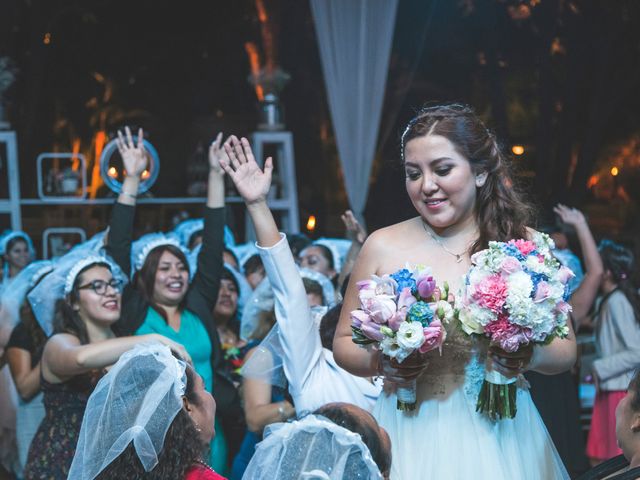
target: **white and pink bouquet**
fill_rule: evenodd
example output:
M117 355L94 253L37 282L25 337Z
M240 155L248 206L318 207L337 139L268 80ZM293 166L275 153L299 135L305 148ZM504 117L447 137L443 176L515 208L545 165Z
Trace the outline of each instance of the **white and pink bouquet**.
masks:
M567 302L569 289L567 283L575 275L551 254L554 244L547 234L535 233L533 240L512 240L508 242L490 242L488 248L471 256L472 266L467 275L462 294L456 300L456 311L461 327L467 334L487 337L491 345L512 353L529 344L547 344L557 337L565 338L569 332L567 321L571 307ZM477 411L486 413L493 419L514 417L516 413L516 378L508 378L495 371L487 371L477 404Z
M380 276L373 275L371 279L358 282L360 309L351 312L353 342L361 346L377 348L385 355L400 363L415 352L424 353L437 348L441 349L447 335L442 322L447 322L454 318L453 305L448 300L448 287L438 288L430 270L425 267L407 267L392 274ZM397 390L397 398L398 410L412 411L416 405L416 387L415 380L408 385L399 386Z

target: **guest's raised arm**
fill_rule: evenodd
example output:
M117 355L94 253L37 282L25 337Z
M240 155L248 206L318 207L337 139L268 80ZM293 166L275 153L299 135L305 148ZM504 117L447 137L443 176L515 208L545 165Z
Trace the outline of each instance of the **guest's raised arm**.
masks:
M582 212L574 208L570 208L559 203L553 210L561 219L566 224L571 226L575 229L583 253L585 268L585 275L580 285L573 293L569 301L573 309L574 328L577 329L581 322L588 314L592 306L598 292L604 271L603 263L595 241L584 216Z

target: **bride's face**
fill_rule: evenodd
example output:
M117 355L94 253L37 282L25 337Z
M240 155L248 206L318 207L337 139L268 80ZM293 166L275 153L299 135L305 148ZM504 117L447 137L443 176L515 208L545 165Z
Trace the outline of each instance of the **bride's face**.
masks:
M415 209L428 224L437 229L449 227L466 221L473 217L476 198L476 177L468 160L460 154L448 139L439 135L429 135L415 138L406 143L404 154L405 162L406 188Z

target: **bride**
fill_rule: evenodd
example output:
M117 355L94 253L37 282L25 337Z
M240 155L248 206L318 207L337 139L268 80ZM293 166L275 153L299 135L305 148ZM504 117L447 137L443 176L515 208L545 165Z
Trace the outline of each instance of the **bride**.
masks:
M453 293L459 291L472 254L487 247L488 241L530 237L532 232L526 225L530 211L514 189L505 159L494 137L469 107L462 105L444 105L425 108L409 123L402 137L402 153L407 192L418 214L415 218L378 230L367 239L352 273L334 342L334 356L339 365L354 374L367 377L384 375L387 385L374 410L374 416L390 435L392 444L392 479L562 479L569 478L525 385L518 387L516 418L494 422L474 410L486 367L510 377L532 370L545 374L555 374L569 369L576 359L576 346L573 332L564 340L557 339L547 346L524 349L512 354L493 348L488 349L464 334L452 324L447 326L447 337L441 356L436 349L420 358L412 356L399 365L376 352L363 349L352 342L349 313L359 307L357 282L378 275L389 274L405 267L405 263L429 265L438 284L448 281ZM414 412L397 411L393 385L401 384L417 377L417 406Z

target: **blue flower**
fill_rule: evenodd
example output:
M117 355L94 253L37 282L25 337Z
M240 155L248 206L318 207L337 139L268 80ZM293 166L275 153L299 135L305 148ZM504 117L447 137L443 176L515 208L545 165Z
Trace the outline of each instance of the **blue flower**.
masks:
M507 243L502 243L501 246L504 253L509 256L514 257L520 261L524 261L526 258L515 245Z
M402 269L390 275L390 277L394 279L398 285L397 293L401 292L405 288L410 288L411 292L415 294L417 287L416 282L411 273L408 269Z
M434 313L430 306L426 302L418 301L410 307L406 318L410 321L417 321L421 323L425 327L429 325L433 319Z

